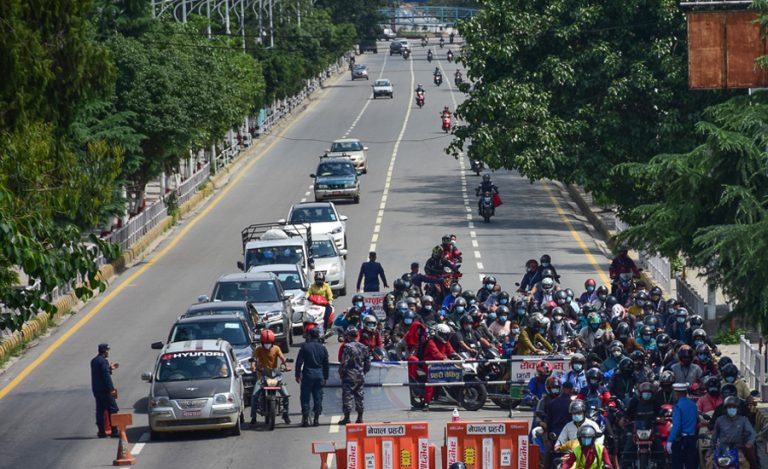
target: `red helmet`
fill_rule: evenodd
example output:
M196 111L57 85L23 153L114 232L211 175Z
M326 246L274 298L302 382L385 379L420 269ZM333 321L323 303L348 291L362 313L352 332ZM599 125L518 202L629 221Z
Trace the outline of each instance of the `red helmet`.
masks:
M557 307L557 304L553 301L548 301L543 304L543 308L545 312L546 315L550 315L553 309Z
M596 286L596 282L594 279L590 278L588 278L585 282L585 288L589 286L593 286L594 287Z
M260 341L262 345L267 344L273 344L275 341L275 336L273 331L266 329L268 330L262 330L260 336Z
M549 377L552 373L553 369L551 365L545 361L541 361L537 364L536 369L537 375L541 376L542 377Z

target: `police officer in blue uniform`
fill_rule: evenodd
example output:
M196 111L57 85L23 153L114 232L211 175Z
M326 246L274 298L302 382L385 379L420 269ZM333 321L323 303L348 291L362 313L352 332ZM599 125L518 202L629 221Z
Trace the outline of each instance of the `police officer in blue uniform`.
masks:
M109 364L108 358L110 347L107 343L98 344L98 355L92 359L90 363L91 371L91 384L92 390L96 403L96 421L98 429L97 437L102 438L108 437L105 426L109 423L108 416L119 411L118 407L116 403L117 391L114 386L111 376L113 370L118 368L119 364L115 363ZM112 437L120 437L116 427L110 427Z
M673 406L672 427L669 435L666 449L671 454L671 469L698 469L699 463L697 448L697 430L698 412L695 403L688 398L688 383L674 383L673 388L677 396L677 403Z

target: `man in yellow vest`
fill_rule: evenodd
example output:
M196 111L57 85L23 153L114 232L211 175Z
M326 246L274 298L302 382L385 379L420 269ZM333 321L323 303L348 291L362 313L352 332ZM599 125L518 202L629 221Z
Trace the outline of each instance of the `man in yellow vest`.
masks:
M613 467L608 453L604 446L595 442L599 433L591 426L583 425L579 428L578 435L579 446L575 447L572 453L568 453L563 459L560 469L601 469Z

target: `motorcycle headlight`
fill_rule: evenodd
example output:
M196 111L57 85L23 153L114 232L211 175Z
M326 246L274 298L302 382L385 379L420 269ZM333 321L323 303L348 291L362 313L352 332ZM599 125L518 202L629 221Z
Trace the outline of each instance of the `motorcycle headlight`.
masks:
M163 407L169 407L170 405L170 401L168 397L164 396L157 396L150 401L150 405L152 408Z
M340 226L336 227L338 228L333 229L330 233L331 234L339 234L341 233L343 228Z
M651 435L651 430L637 430L637 434L639 439L643 440L647 440L650 439Z
M270 378L266 379L266 385L269 387L274 387L278 386L278 379L276 378Z
M230 393L219 393L214 396L214 404L229 404L234 402L234 396Z

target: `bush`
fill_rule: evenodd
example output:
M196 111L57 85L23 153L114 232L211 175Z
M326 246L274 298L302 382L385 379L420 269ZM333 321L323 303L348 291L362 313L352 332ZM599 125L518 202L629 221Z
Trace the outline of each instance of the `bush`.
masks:
M711 339L717 344L739 344L740 336L748 334L746 330L739 328L735 329L735 331L731 331L729 327L728 329L722 330L715 336Z

